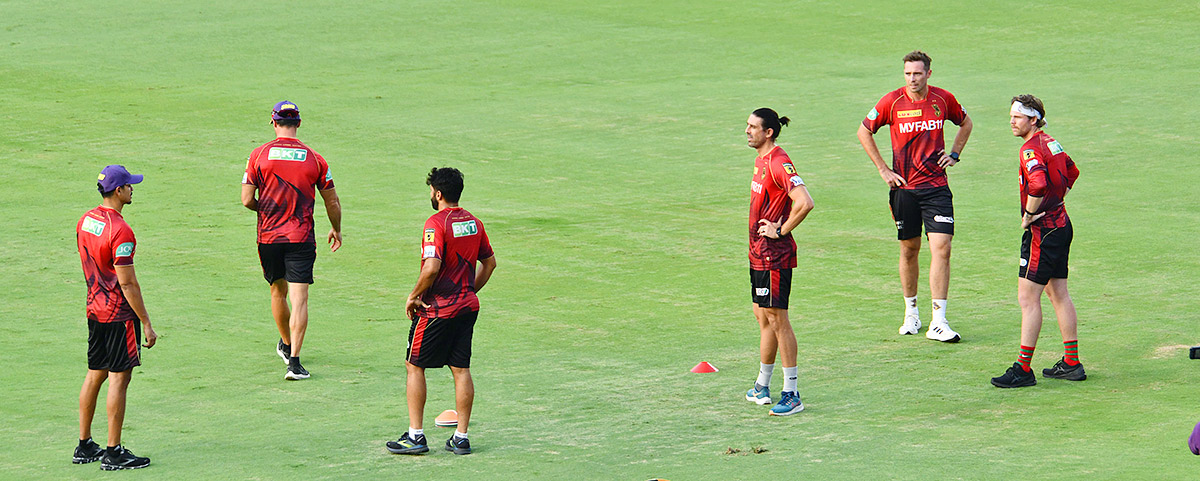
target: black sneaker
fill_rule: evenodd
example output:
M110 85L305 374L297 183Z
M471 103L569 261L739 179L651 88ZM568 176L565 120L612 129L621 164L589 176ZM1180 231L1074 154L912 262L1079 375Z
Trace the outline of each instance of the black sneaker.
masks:
M285 380L300 380L309 378L310 376L309 372L298 362L289 364L285 376Z
M290 364L290 346L286 344L280 339L277 345L277 353L284 361L285 365Z
M1036 378L1032 371L1026 372L1019 363L1014 362L1013 366L1008 369L1002 376L993 378L992 377L991 382L994 386L1002 388L1012 388L1033 386L1036 385Z
M1061 379L1073 381L1081 381L1086 379L1086 374L1083 366L1080 362L1073 366L1069 365L1065 362L1065 358L1061 358L1053 367L1047 369L1043 369L1043 376L1046 378Z
M75 449L72 461L75 464L84 464L99 461L105 453L105 449L97 444L89 438L86 442L79 446Z
M101 461L101 469L107 471L144 468L150 464L150 459L145 457L139 457L119 444L111 450L107 450Z
M471 454L471 450L469 440L466 438L458 438L452 435L452 437L448 439L445 445L445 449L457 455L462 455Z
M406 431L397 441L388 441L385 446L392 454L421 454L429 451L427 444L426 437L422 434L417 436L416 439L411 439Z

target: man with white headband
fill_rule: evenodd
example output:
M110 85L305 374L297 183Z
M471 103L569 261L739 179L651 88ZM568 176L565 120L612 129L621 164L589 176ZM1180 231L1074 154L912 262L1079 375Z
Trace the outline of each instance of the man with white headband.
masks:
M1031 95L1021 95L1013 98L1010 114L1010 124L1013 134L1026 140L1019 153L1019 166L1023 234L1018 283L1018 299L1022 311L1021 344L1018 359L1002 376L990 379L993 385L1003 388L1034 386L1037 382L1030 365L1042 323L1041 297L1043 290L1048 295L1056 314L1064 345L1064 355L1053 367L1043 370L1043 377L1076 381L1086 380L1086 374L1078 356L1077 325L1076 311L1067 289L1068 260L1073 228L1064 206L1064 199L1078 177L1079 171L1058 142L1041 130L1045 123L1045 110L1041 100Z
M929 273L933 315L926 338L944 342L958 342L961 336L950 328L946 316L950 269L951 240L954 233L953 201L945 169L956 164L972 130L972 122L954 96L946 90L928 85L931 59L925 52L915 51L903 57L906 85L885 95L867 115L860 125L857 135L864 149L877 168L882 180L890 186L889 203L900 242L899 272L906 312L898 334L917 334L922 326L917 305L917 291L922 225L925 229L931 253ZM873 136L883 125L890 125L893 163L890 169L884 162ZM946 153L943 130L946 120L959 126L951 151Z

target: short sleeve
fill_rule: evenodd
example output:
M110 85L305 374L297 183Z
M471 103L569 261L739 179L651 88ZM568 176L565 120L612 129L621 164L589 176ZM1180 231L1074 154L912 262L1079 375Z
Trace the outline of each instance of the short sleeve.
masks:
M486 259L492 257L494 253L488 237L482 223L479 223L479 228L481 236L478 253L477 254L477 259Z
M1027 192L1028 196L1041 197L1045 195L1047 184L1047 169L1044 156L1038 153L1037 149L1028 148L1021 151L1021 155L1022 167L1026 173L1027 183Z
M781 188L785 193L789 193L794 188L805 185L804 181L798 174L789 158L782 162L774 161L768 163L770 174L775 184Z
M315 185L320 190L328 190L334 188L334 184L332 174L327 163L323 157L313 152L317 161L319 177Z
M121 226L114 232L112 240L113 252L113 260L115 266L130 265L134 265L134 257L136 249L136 240L131 230L125 226Z
M441 259L443 255L443 247L444 233L441 224L436 219L432 218L425 223L422 238L422 259L434 258Z
M258 151L257 149L248 157L242 181L242 184L253 185L258 186L260 183L257 175L256 160L255 158Z
M877 103L868 113L862 124L873 133L877 132L881 127L890 123L891 115L891 106L892 102L891 95L886 95L877 102Z
M946 118L956 125L961 125L966 117L965 111L954 95L947 92L947 116Z

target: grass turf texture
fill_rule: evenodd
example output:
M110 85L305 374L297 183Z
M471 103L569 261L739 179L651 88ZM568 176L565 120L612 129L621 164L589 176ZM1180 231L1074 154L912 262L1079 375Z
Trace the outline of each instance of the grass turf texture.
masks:
M91 479L97 467L70 465L85 358L84 286L71 228L80 215L99 201L91 180L104 164L121 163L146 177L125 214L139 238L138 272L160 340L133 377L124 440L154 465L128 476L179 479L379 478L419 474L435 479L743 479L792 471L813 479L994 479L1018 476L1182 479L1197 468L1184 443L1194 421L1197 368L1181 346L1196 343L1197 206L1191 150L1198 125L1189 100L1197 91L1200 15L1193 3L1070 2L1025 7L999 2L910 7L869 2L597 4L507 1L481 3L297 2L6 2L0 26L0 94L4 101L0 154L9 168L0 211L5 220L0 370L1 479ZM952 178L958 223L949 314L965 342L952 346L894 334L901 315L895 268L897 251L882 184L853 136L858 123L882 93L902 85L900 56L917 47L934 56L932 84L954 91L975 121L975 132ZM417 459L386 455L382 443L406 429L402 361L408 324L400 310L416 273L421 220L430 214L423 176L434 165L455 165L467 174L463 205L485 221L501 265L482 297L473 369L478 393L472 427L473 456L458 459L439 450L450 430L433 428L433 417L453 401L448 371L431 371L426 427L436 453ZM1070 286L1080 314L1080 352L1090 377L1084 384L1044 380L1032 389L998 390L987 382L1015 360L1019 319L1014 287L1019 239L1015 160L1020 142L1007 131L1009 97L1029 91L1047 102L1049 127L1083 170L1068 206L1076 227ZM254 216L238 204L238 182L248 151L271 137L267 108L286 97L305 112L301 137L329 159L346 214L343 251L319 254L304 359L314 378L286 384L254 248ZM744 146L743 118L765 105L795 119L779 138L809 185L818 207L798 231L801 257L792 296L805 413L775 419L741 398L757 370L757 330L748 305L744 225L753 152ZM1049 304L1035 366L1046 367L1062 354ZM705 376L686 372L702 359L722 370ZM923 268L920 305L928 321L928 290ZM93 432L105 440L103 405Z

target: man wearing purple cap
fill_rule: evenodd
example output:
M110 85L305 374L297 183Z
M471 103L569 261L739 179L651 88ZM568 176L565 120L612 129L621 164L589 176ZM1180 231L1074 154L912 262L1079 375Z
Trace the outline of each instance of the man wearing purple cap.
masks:
M82 464L101 460L101 470L137 469L149 466L149 458L136 456L121 445L121 432L125 411L126 391L131 378L132 368L140 365L140 348L141 327L145 329L145 348L155 346L157 335L152 327L134 270L133 261L137 243L134 234L122 216L123 205L132 203L132 185L142 182L144 176L131 174L121 165L108 165L98 176L97 187L103 197L101 205L87 212L77 224L77 244L88 289L87 301L88 339L88 370L80 394L80 440L73 457L73 463ZM107 397L108 437L107 450L96 444L91 437L91 427L100 388L107 379L110 383Z
M1200 422L1195 427L1189 439L1188 445L1192 453L1196 455L1200 455Z
M328 165L323 157L295 138L301 121L298 107L290 101L282 101L274 105L271 121L277 138L258 147L250 154L242 183L242 204L257 213L258 250L265 280L270 284L272 313L280 334L277 351L287 365L286 380L308 379L309 373L300 363L299 354L308 323L307 303L309 285L313 283L313 267L316 255L313 215L316 190L320 192L332 227L328 235L331 251L337 251L341 244L341 208Z

